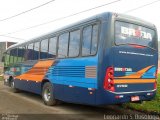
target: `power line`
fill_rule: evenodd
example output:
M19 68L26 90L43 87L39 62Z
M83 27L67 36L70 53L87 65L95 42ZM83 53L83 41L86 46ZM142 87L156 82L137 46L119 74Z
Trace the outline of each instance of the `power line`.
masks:
M95 7L85 10L72 14L71 14L67 16L61 17L50 21L39 24L26 28L18 30L17 31L5 34L3 34L3 36L6 35L15 33L23 31L34 28L47 24L58 21L64 19L74 16L79 14L93 10L98 8L103 7L108 5L113 4L122 0L118 0L108 3ZM123 13L128 13L134 11L138 9L140 9L144 7L148 6L160 1L160 0L156 0L158 1L154 1L152 2L138 7L127 11ZM0 36L2 36L1 34Z
M30 9L17 14L11 16L3 19L0 19L0 22L8 20L16 17L26 13L34 10L44 6L56 0L52 0L50 1L49 1L40 5Z
M4 35L0 35L0 36L4 37L11 38L19 40L26 40L24 39L15 37Z
M123 13L127 13L140 9L153 4L159 2L160 0L156 0L158 1L154 1L150 3L140 6L136 8L131 9Z
M23 31L34 28L47 24L57 21L65 19L79 14L93 10L98 8L103 7L108 5L113 4L122 0L115 0L115 1L108 3L95 7L85 10L75 13L71 14L67 16L61 17L50 21L39 24L26 28L18 30L17 31L5 34L4 35L12 34L15 33Z

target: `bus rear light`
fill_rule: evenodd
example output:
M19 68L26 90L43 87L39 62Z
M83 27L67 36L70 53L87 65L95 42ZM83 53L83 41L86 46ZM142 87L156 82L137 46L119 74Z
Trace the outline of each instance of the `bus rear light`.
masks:
M158 69L157 69L154 76L157 78L158 78Z
M131 46L135 48L145 48L145 46L132 44L128 44Z
M104 83L104 89L109 91L113 91L111 92L115 91L114 84L114 71L113 67L108 67L106 71L106 73Z
M122 95L116 95L115 98L118 99L125 97Z
M157 89L157 81L155 81L154 84L154 89Z
M152 93L147 93L147 96L152 96L154 94Z

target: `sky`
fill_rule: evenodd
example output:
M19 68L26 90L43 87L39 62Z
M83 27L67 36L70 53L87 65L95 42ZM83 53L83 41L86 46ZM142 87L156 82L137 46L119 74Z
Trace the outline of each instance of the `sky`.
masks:
M160 7L160 0L55 0L41 7L39 7L28 12L23 13L25 14L19 14L30 9L34 8L43 4L52 0L1 0L0 3L0 41L8 41L21 42L35 38L39 36L43 35L67 25L71 24L89 17L100 13L109 11L119 13L121 13L137 17L152 23L156 25L158 31L159 37L160 35L160 13L159 15ZM105 5L105 6L94 9L63 19L59 19L73 14L103 5L112 2L112 4ZM10 17L16 15L18 14L18 16L10 18ZM7 18L11 19L5 19Z

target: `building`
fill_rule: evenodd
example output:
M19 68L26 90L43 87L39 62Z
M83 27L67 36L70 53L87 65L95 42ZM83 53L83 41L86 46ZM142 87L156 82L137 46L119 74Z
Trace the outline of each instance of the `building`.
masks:
M9 42L5 41L7 42L0 42L0 75L2 75L3 71L3 65L4 67L2 60L3 54L8 47L14 44L16 44L16 42Z

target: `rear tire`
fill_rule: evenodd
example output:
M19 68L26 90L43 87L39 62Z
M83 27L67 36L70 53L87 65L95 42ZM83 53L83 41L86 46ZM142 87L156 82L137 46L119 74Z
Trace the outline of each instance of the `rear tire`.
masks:
M14 93L18 93L20 90L16 88L15 87L15 83L13 79L11 79L10 82L10 86L12 90Z
M42 93L42 97L45 105L52 106L53 106L57 105L58 101L54 98L53 89L53 87L51 83L47 82L43 85Z

